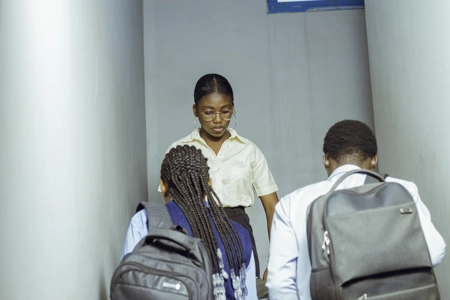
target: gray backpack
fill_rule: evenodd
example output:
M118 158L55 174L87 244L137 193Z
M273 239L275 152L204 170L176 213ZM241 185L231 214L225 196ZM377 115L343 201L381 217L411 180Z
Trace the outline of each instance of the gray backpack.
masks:
M409 192L401 184L384 182L383 177L374 172L363 170L354 170L343 175L333 186L329 192L312 202L309 208L307 231L309 252L312 269L310 287L312 299L384 299L440 299L436 280L414 200ZM345 178L356 173L365 173L377 179L374 183L367 183L362 186L334 191Z
M170 300L187 299L213 299L212 278L211 264L203 240L187 235L187 231L179 226L174 226L164 204L151 204L143 201L138 208L145 207L147 211L149 223L149 234L138 243L134 250L123 258L113 275L110 290L110 296L112 300L135 300L158 299Z

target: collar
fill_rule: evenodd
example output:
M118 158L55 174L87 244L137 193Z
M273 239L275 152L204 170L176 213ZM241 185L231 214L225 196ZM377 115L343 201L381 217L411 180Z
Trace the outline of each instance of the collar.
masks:
M335 169L331 175L329 176L328 181L332 181L333 179L338 178L343 174L349 171L357 169L361 169L361 168L355 165L351 164L345 164Z
M192 130L191 134L186 137L181 141L184 143L188 143L192 142L196 140L201 142L205 144L206 146L206 143L202 137L200 135L200 130L199 128ZM245 144L248 142L243 138L237 134L236 130L229 128L227 128L230 134L230 138L227 140L236 140L241 142Z

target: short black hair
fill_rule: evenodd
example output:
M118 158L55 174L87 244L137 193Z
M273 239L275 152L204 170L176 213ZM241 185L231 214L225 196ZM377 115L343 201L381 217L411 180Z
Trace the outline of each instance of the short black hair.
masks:
M377 144L375 135L368 125L362 122L355 120L343 120L333 125L328 131L324 139L323 150L324 154L330 157L338 162L342 162L342 159L347 159L349 155L358 158L358 160L362 161L370 157L374 157L377 153Z
M226 78L221 75L212 73L211 74L207 74L201 77L197 82L194 91L194 98L195 104L198 104L199 100L204 97L215 92L222 94L231 98L232 102L234 102L233 91L232 87Z

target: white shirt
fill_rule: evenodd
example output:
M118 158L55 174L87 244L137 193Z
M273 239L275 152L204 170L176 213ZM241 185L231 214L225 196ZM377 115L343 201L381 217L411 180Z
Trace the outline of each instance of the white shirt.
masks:
M126 237L123 248L122 253L121 259L127 254L133 251L133 250L139 241L148 234L147 221L148 216L146 210L144 209L136 213L132 218L129 225L127 232ZM258 300L257 296L256 283L255 279L256 277L255 263L252 251L250 262L246 269L246 284L248 295L247 293L246 299L253 300Z
M191 145L201 150L203 155L208 159L209 175L212 180L212 187L218 196L224 207L251 206L254 204L253 186L258 197L270 194L278 190L278 188L273 178L264 155L258 147L251 141L238 135L234 129L228 129L231 136L222 145L217 155L206 143L204 139L201 137L198 128L184 138L177 141L170 145L166 152L178 145Z
M329 191L334 183L345 173L358 167L354 165L345 165L336 169L326 181L319 182L299 189L283 197L276 206L271 232L269 270L267 285L269 291L270 299L279 299L283 300L294 299L311 299L310 290L310 277L311 267L307 242L307 208L312 201ZM432 223L429 211L420 198L417 187L413 182L387 177L385 182L396 182L402 185L411 193L417 207L419 217L429 251L432 263L435 267L441 262L445 254L446 245L442 237ZM360 174L354 174L344 180L336 189L344 189L363 185L366 175Z

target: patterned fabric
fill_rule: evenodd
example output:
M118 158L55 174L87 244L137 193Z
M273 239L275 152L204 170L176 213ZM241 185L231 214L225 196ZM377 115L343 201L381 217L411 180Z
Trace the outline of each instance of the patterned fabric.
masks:
M211 221L223 258L224 270L230 275L228 280L224 280L224 283L226 299L243 299L242 297L245 290L245 282L242 274L245 273L245 267L237 273L231 269L226 256L226 252L217 230L217 229ZM170 201L166 205L170 216L174 225L179 225L187 230L189 235L193 237L193 234L186 217L181 209L174 201ZM235 222L231 221L235 228L240 238L244 251L245 265L249 266L252 252L252 244L249 233L245 229ZM223 277L222 274L217 274L218 276L213 277L213 284L220 288L220 282ZM242 288L243 285L244 291Z

